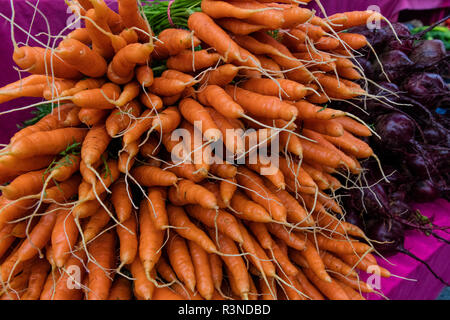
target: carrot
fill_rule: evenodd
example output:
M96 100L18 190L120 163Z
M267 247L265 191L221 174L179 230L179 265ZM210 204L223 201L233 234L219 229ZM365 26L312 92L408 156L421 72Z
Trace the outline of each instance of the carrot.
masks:
M69 258L69 254L73 249L75 245L78 238L78 229L73 216L70 211L59 210L54 227L51 234L51 242L53 253L53 258L57 267L62 268L66 262Z
M215 289L219 291L221 291L222 284L223 278L223 270L222 261L219 255L215 254L209 254L208 257L210 267L211 275Z
M249 170L244 167L238 167L238 174L236 177L239 184L246 188L245 192L252 200L261 205L270 213L275 220L282 222L286 222L286 214L287 216L286 208L282 205L280 200L265 186L262 179L256 174Z
M111 218L107 211L103 208L102 207L92 214L89 220L84 227L83 233L83 237L86 242L87 242L95 238L103 229L109 222Z
M215 49L221 56L225 57L225 62L236 61L250 67L258 67L259 65L257 58L247 53L234 42L228 34L222 29L206 14L202 12L197 12L190 15L188 21L188 26L190 30L194 31L197 37Z
M327 269L341 274L345 276L357 277L357 273L353 270L351 266L347 265L345 262L331 254L325 251L321 251L320 255Z
M110 232L106 232L97 238L88 245L88 250L92 257L93 261L89 261L87 267L89 271L89 280L88 287L89 289L88 300L107 300L112 283L112 281L108 275L108 271L114 268L114 254L115 236Z
M120 247L120 251L119 258L120 256L121 265L126 265L130 264L134 261L137 254L138 248L138 242L137 229L136 218L133 216L127 220L122 223L122 225L118 225L116 229L117 234L119 238Z
M161 230L166 229L169 225L165 202L167 198L167 192L165 188L157 187L152 187L148 189L148 196L149 200L148 207L150 218L157 230Z
M82 78L82 74L76 69L65 62L56 54L56 56L49 48L23 46L21 47L16 47L13 54L13 59L19 68L32 74L45 75L49 75L53 77L68 79L78 79Z
M276 188L284 190L285 188L285 181L283 173L274 164L268 163L270 160L259 155L256 159L249 159L246 165L247 168L255 172L269 180Z
M228 163L224 163L220 164L215 163L211 165L210 170L211 173L225 179L230 179L235 177L237 173L237 167L234 166Z
M151 300L155 290L155 286L154 282L150 281L147 276L144 269L143 265L137 256L131 265L130 270L133 276L136 280L134 280L134 295L142 300ZM151 278L155 278L155 271L152 271L150 275Z
M333 274L333 277L348 286L359 292L363 292L368 293L374 292L374 290L370 285L363 281L361 281L356 278L349 277L339 274Z
M159 153L160 149L160 142L155 137L151 136L150 136L148 140L141 146L139 151L140 155L146 158L151 158L152 156L156 156Z
M184 297L167 287L156 287L154 291L152 298L152 300L185 300L185 297Z
M287 78L298 82L306 84L311 82L314 78L311 72L306 69L303 63L294 57L287 47L270 36L261 31L254 34L255 39L262 43L267 44L273 46L276 50L282 54L282 56L273 54L269 55L276 63L280 65L283 69L288 70L286 74Z
M303 269L303 271L311 282L320 290L323 295L332 300L349 300L349 298L345 292L335 281L331 280L331 282L324 281L317 277L317 276L312 270L308 269Z
M131 175L136 179L139 184L145 186L149 187L154 186L172 186L177 183L178 179L176 175L170 172L161 169L157 167L149 166L139 166L141 167L136 167L131 171Z
M273 186L268 183L266 185L280 200L285 207L287 211L287 219L291 222L300 226L314 226L314 221L308 214L304 208L300 204L290 193L284 190L278 190Z
M31 171L23 174L12 180L10 184L6 186L1 186L0 189L4 197L5 197L9 200L16 200L25 196L37 194L41 192L43 186L45 181L49 175L45 169L37 171ZM51 181L48 186L51 187L55 184Z
M216 233L213 229L209 229L210 234L212 239L216 239L217 245L221 252L226 254L221 256L222 259L229 271L232 276L233 276L235 285L242 299L248 300L248 294L250 290L249 275L243 259L239 256L239 252L236 246L232 240L228 237L219 232L220 233Z
M150 27L146 19L141 15L139 7L137 1L133 0L118 0L119 10L119 14L123 21L123 24L128 28L136 28L139 36L140 41L147 42L151 38L152 34Z
M360 136L367 137L372 135L371 131L364 125L348 117L343 117L335 119L335 121L341 124L345 130L355 135Z
M60 209L55 205L51 205L40 219L27 238L22 244L19 248L17 252L17 262L29 260L38 254L43 247L47 244L51 237L52 230L56 222L57 213Z
M158 41L155 42L155 50L159 57L161 55L160 50L164 52L163 53L167 52L167 56L174 56L178 54L184 50L194 48L200 45L200 40L196 37L186 30L169 28L162 31L158 36ZM162 56L165 56L164 53Z
M150 206L144 199L141 203L141 206L139 214L140 229L139 250L139 256L148 279L151 280L151 271L153 270L161 255L161 252L164 240L164 232L157 229L151 217Z
M184 211L183 208L170 205L168 205L167 210L170 225L175 227L176 232L181 236L186 239L194 242L204 249L207 253L213 253L217 252L217 248L208 236L200 229L192 223Z
M108 67L107 75L110 80L115 83L120 84L124 84L129 82L133 78L135 74L134 70L137 64L146 64L149 60L152 49L151 44L132 43L118 51L110 63Z
M338 137L342 136L344 133L344 129L342 125L334 120L315 120L308 119L304 120L301 120L302 127L309 129L327 136Z
M103 109L87 108L81 108L78 114L78 117L81 123L85 124L86 126L91 127L96 125L101 124L108 115L108 110Z
M364 243L356 241L352 241L345 239L331 239L319 234L316 234L315 239L319 248L325 250L329 251L333 253L346 254L355 254L353 253L363 254L366 252L370 252L373 250L371 247ZM310 236L307 237L310 238Z
M234 216L223 210L206 209L198 205L189 205L185 207L189 215L199 221L206 226L211 228L215 228L235 241L239 243L243 243L243 239L237 221Z
M318 144L302 138L303 153L304 159L308 161L308 162L317 163L328 166L334 168L338 167L342 161L340 155L333 150L322 146Z
M255 24L260 24L265 26L271 29L276 29L285 27L286 20L285 19L285 10L268 9L273 7L271 6L267 6L256 1L238 2L236 1L231 3L234 6L240 8L248 12L254 11L243 21ZM229 15L225 11L220 13L222 15ZM224 16L212 16L215 18L220 18ZM231 17L240 18L237 16L231 15ZM215 3L218 1L213 1L211 2ZM261 9L267 9L265 10L259 10Z
M338 285L343 289L348 296L350 300L366 300L361 294L351 287L349 286L345 283L343 281L335 280Z
M82 91L75 94L72 98L72 102L78 106L83 108L104 109L112 109L116 106L110 101L114 101L119 98L121 91L120 87L113 83L106 83L100 88L91 89Z
M98 53L106 59L109 59L114 56L114 50L110 39L108 35L104 34L103 32L111 32L107 22L107 17L105 17L104 10L97 10L93 8L87 11L85 15L86 19L85 20L86 29L88 30L90 37L92 41L92 49ZM100 3L97 0L96 3Z
M90 45L92 44L92 40L88 31L87 28L77 28L69 33L67 36L68 39L73 39L77 40L86 45Z
M61 80L57 79L59 80L54 80L50 82L48 80L46 84L45 84L43 88L42 97L47 100L53 100L62 97L62 93L67 91L73 89L77 81L73 80Z
M367 254L362 260L358 255L352 254L337 254L339 257L341 259L347 264L360 270L367 272L370 270L371 265L372 267L377 266L379 272L382 277L386 277L387 278L391 276L390 272L386 269L380 266L373 262L368 259Z
M211 117L215 124L219 129L221 133L222 140L226 148L226 152L232 152L230 153L241 155L245 150L245 144L243 136L244 134L243 130L236 129L231 122L229 117L225 116L217 111L216 109L206 108L207 111Z
M122 179L118 179L113 185L111 189L112 194L111 197L111 202L114 207L117 217L120 222L123 222L127 220L131 217L132 209L132 205L127 189L125 181Z
M368 144L352 135L352 134L344 130L344 134L340 137L336 137L324 136L329 142L333 143L336 147L340 148L345 152L355 156L358 158L367 158L373 155L373 150Z
M301 285L304 290L305 293L310 299L315 300L325 300L324 296L323 296L317 288L310 282L301 269L298 269L298 273L297 274L296 279L300 285Z
M30 279L29 277L26 291L21 298L21 300L38 300L40 296L42 290L50 267L49 263L44 259L37 259L32 265L30 271Z
M205 175L200 172L197 172L195 167L193 164L189 163L182 163L174 165L173 163L169 163L162 166L163 169L171 172L175 174L177 177L186 179L191 181L195 183L198 183L205 179Z
M46 86L50 81L51 84L54 80L50 76L42 75L31 75L15 82L9 84L5 86L0 89L0 103L4 103L17 98L26 96L29 97L43 97L43 93Z
M266 223L272 221L271 217L264 207L255 202L254 202L249 199L239 191L236 191L232 197L230 205L232 209L232 212L236 214L239 218L251 221L258 222Z
M89 77L97 78L102 76L106 73L107 69L107 64L104 58L99 54L91 49L86 45L79 41L74 39L65 39L58 44L57 53L59 57L60 57L67 63L85 75Z
M71 255L69 259L66 263L63 270L64 270L61 276L57 281L54 290L54 294L51 300L77 300L81 299L81 288L82 282L86 272L85 264L87 259L86 254L83 250L73 255ZM70 269L77 270L76 274L70 271L69 273ZM102 270L99 271L103 272Z
M149 66L145 65L136 68L135 73L136 71L136 78L140 85L144 87L149 87L153 84L154 76L153 71Z
M218 25L234 34L239 35L247 35L267 28L266 26L253 24L234 18L220 18L222 19L217 19L215 20Z
M168 242L167 252L169 257L170 263L179 279L186 285L189 290L194 291L196 286L195 269L185 240L181 237L175 234L175 235L172 234Z
M339 149L332 143L327 140L325 136L315 131L307 129L304 129L302 133L306 137L314 140L320 145L324 147L332 150L340 156L343 163L350 171L354 172L358 172L358 166L356 162L349 156L345 153ZM327 180L324 174L320 173L322 179ZM319 167L315 170L322 171ZM315 167L316 165L312 165Z
M239 70L237 67L232 64L225 64L220 66L215 69L205 72L203 77L199 79L201 84L216 85L222 87L230 83L236 77Z
M70 144L82 142L87 133L87 130L80 128L64 128L48 131L36 132L22 138L13 143L9 151L9 154L21 159L33 156L46 155L55 155L66 149Z
M27 212L32 207L35 202L35 199L30 199L20 200L11 204L12 201L7 199L2 195L0 198L0 206L1 210L0 219L0 228L4 228L6 224L16 219L23 217Z
M366 11L354 11L342 13L335 14L328 17L328 18L335 23L331 26L334 31L340 31L345 30L357 26L366 24L369 19L383 18L381 14L375 11L368 10Z
M99 125L90 129L85 138L82 145L81 150L81 157L83 161L88 167L99 161L102 155L105 151L108 145L111 140L111 138L108 134L104 125Z
M220 87L216 85L208 85L206 88L198 93L198 98L201 103L205 105L211 106L217 111L226 117L236 118L240 118L244 114L244 110L240 105L233 101L233 99L225 90Z
M149 109L158 111L162 109L164 104L162 99L160 97L149 92L145 92L141 93L139 99L141 103Z
M207 300L211 300L212 296L214 292L214 284L212 276L211 269L207 252L200 246L196 242L192 241L188 241L189 250L194 268L195 272L196 280L196 285L197 289L201 295L203 297Z
M177 185L177 187L173 186L169 189L168 197L171 202L175 205L198 204L203 207L209 209L217 209L217 201L214 195L203 187L194 183L189 180L181 180Z
M270 79L251 79L243 83L242 88L251 91L264 95L271 96L281 96L282 99L293 100L298 100L303 98L306 94L306 87L301 84L291 80L283 79L272 80Z
M107 132L111 137L115 137L119 133L123 131L130 125L131 121L130 115L134 117L138 117L141 111L141 107L140 103L134 100L128 104L122 107L117 108L120 110L114 109L106 120L105 123Z
M233 195L237 189L236 179L234 178L230 178L220 182L220 192L221 198L225 205L228 206L230 202Z
M124 278L119 278L115 279L112 285L109 293L108 300L132 300L132 295L131 282L128 280Z
M253 115L267 118L282 119L289 121L296 117L298 113L297 109L293 106L281 101L275 97L266 96L243 89L229 85L226 86L227 93L246 111L247 111Z
M11 246L12 244L16 239L16 237L12 234L12 230L15 228L14 224L8 224L1 229L0 230L0 259L1 259Z

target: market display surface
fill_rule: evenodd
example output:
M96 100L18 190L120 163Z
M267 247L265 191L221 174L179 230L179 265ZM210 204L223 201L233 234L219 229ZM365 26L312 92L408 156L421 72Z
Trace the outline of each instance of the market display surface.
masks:
M236 299L251 300L348 300L404 298L396 282L428 279L429 289L420 298L427 298L449 279L448 263L438 264L435 256L448 255L448 200L448 186L449 166L448 119L434 111L447 109L449 91L442 77L448 77L448 59L443 42L422 42L421 35L415 37L374 11L351 11L322 18L296 1L175 1L138 4L137 0L75 0L66 2L75 19L68 22L71 30L49 40L48 34L27 33L28 27L14 19L18 8L2 15L11 30L13 64L24 73L0 89L0 117L9 117L15 126L19 120L13 117L19 109L37 110L0 150L0 260L1 300L69 299L110 300ZM380 21L382 29L366 31L367 21ZM436 201L434 207L408 203ZM424 98L420 85L434 91ZM397 268L406 257L408 268ZM426 54L426 64L419 58Z

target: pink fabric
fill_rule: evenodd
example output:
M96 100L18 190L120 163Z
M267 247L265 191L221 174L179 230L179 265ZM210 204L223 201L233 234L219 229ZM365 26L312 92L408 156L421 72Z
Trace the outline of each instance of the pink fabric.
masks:
M379 0L375 1L371 0L348 1L320 0L328 15L344 12L357 10L360 11L367 10L368 6L376 5L379 7L382 14L391 21L397 21L399 12L403 10L426 10L442 8L450 8L450 0ZM319 9L314 0L312 0L309 6L315 9L322 16L321 10Z
M433 276L423 264L403 254L397 254L387 258L389 262L387 262L381 258L377 258L380 265L388 269L392 274L411 279L415 279L418 281L411 281L393 277L386 279L381 279L381 290L389 299L396 300L434 300L445 286ZM450 246L432 236L427 236L422 233L415 231L409 231L405 240L405 248L409 250L421 259L427 261L436 273L442 277L446 282L450 282ZM417 204L413 207L421 211L422 214L430 218L436 225L443 226L450 226L450 203L442 199L440 199L432 203L426 204ZM366 297L372 300L378 300L383 298L374 294L368 294ZM450 241L450 234L440 231L435 232ZM361 277L364 282L367 278L367 274L362 273Z

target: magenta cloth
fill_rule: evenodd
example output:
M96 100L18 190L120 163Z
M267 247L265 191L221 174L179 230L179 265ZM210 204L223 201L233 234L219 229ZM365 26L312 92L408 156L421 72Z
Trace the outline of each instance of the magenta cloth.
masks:
M410 279L414 279L418 281L411 281L393 277L386 279L382 278L380 289L384 295L393 300L435 300L444 287L442 283L433 276L423 264L403 254L397 254L386 258L389 262L377 257L380 266L386 268L393 274ZM432 236L427 236L420 232L416 231L408 231L404 247L429 264L437 274L441 276L447 283L450 282L450 246ZM450 203L442 199L440 199L432 203L424 204L417 204L413 207L419 210L424 215L430 218L437 226L450 226ZM446 239L450 241L450 234L438 230L436 233ZM367 294L366 297L372 300L384 299L382 297L374 294ZM367 278L367 274L363 273L361 277L364 282Z
M419 11L423 10L440 9L450 8L450 0L375 0L361 0L351 1L321 0L321 2L326 11L327 15L331 15L336 13L340 13L350 11L360 11L367 10L369 6L375 5L380 8L380 13L391 21L397 21L400 11L405 10L415 10ZM319 16L323 16L322 12L316 4L314 0L312 0L309 5L309 6L317 11Z

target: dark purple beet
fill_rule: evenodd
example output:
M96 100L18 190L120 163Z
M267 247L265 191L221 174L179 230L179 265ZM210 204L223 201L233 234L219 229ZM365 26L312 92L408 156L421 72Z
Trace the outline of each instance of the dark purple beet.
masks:
M448 95L448 89L443 78L439 74L431 73L416 73L409 77L403 84L403 89L409 93L411 97L426 106L428 109L433 110L439 106L439 102L443 96Z
M414 63L412 62L406 54L399 50L393 50L384 53L380 58L385 71L391 81L396 81L404 77L410 70ZM379 78L382 79L386 78L382 75L380 66L377 63L377 68L375 72L379 73Z
M357 226L362 229L363 229L364 225L363 219L362 219L361 215L357 214L355 211L349 210L345 215L345 221Z
M435 128L430 127L423 130L424 138L426 139L426 143L435 145L436 144L440 143L442 140L442 132L439 130Z
M446 56L446 52L444 44L441 40L423 40L425 41L420 41L418 45L414 48L410 55L410 59L414 62L416 68L424 68L438 63Z
M422 180L424 181L419 181L413 184L410 195L412 201L422 203L435 201L439 196L439 192L432 181L428 180Z
M428 178L429 176L429 165L425 159L424 158L424 157L418 154L409 154L405 155L405 160L407 168L409 169L411 173L419 178Z
M407 26L402 23L393 23L392 26L395 31L397 35L401 40L410 38L411 34L411 33ZM395 39L395 36L390 26L388 26L388 25L383 28L385 31L388 37L392 38L390 40Z
M412 214L412 210L410 206L404 202L400 201L394 201L396 202L391 202L389 212L394 216L399 218L406 219L410 218Z
M404 229L401 223L394 220L379 220L377 221L373 221L368 225L367 232L368 237L373 240L377 241L372 243L376 249L380 251L380 253L389 254L396 253L398 248L403 244L404 238Z
M391 192L389 195L389 200L395 202L403 202L406 198L406 191L402 190L396 190L398 191Z
M399 113L389 113L391 114L384 115L378 118L376 122L376 132L380 135L381 139L380 144L388 148L394 148L403 149L408 146L412 142L414 137L415 127L414 123L406 115Z
M389 203L387 195L382 185L377 183L376 185L364 188L363 194L363 198L364 204L368 214L376 216L378 215L387 216L387 212L389 207Z

